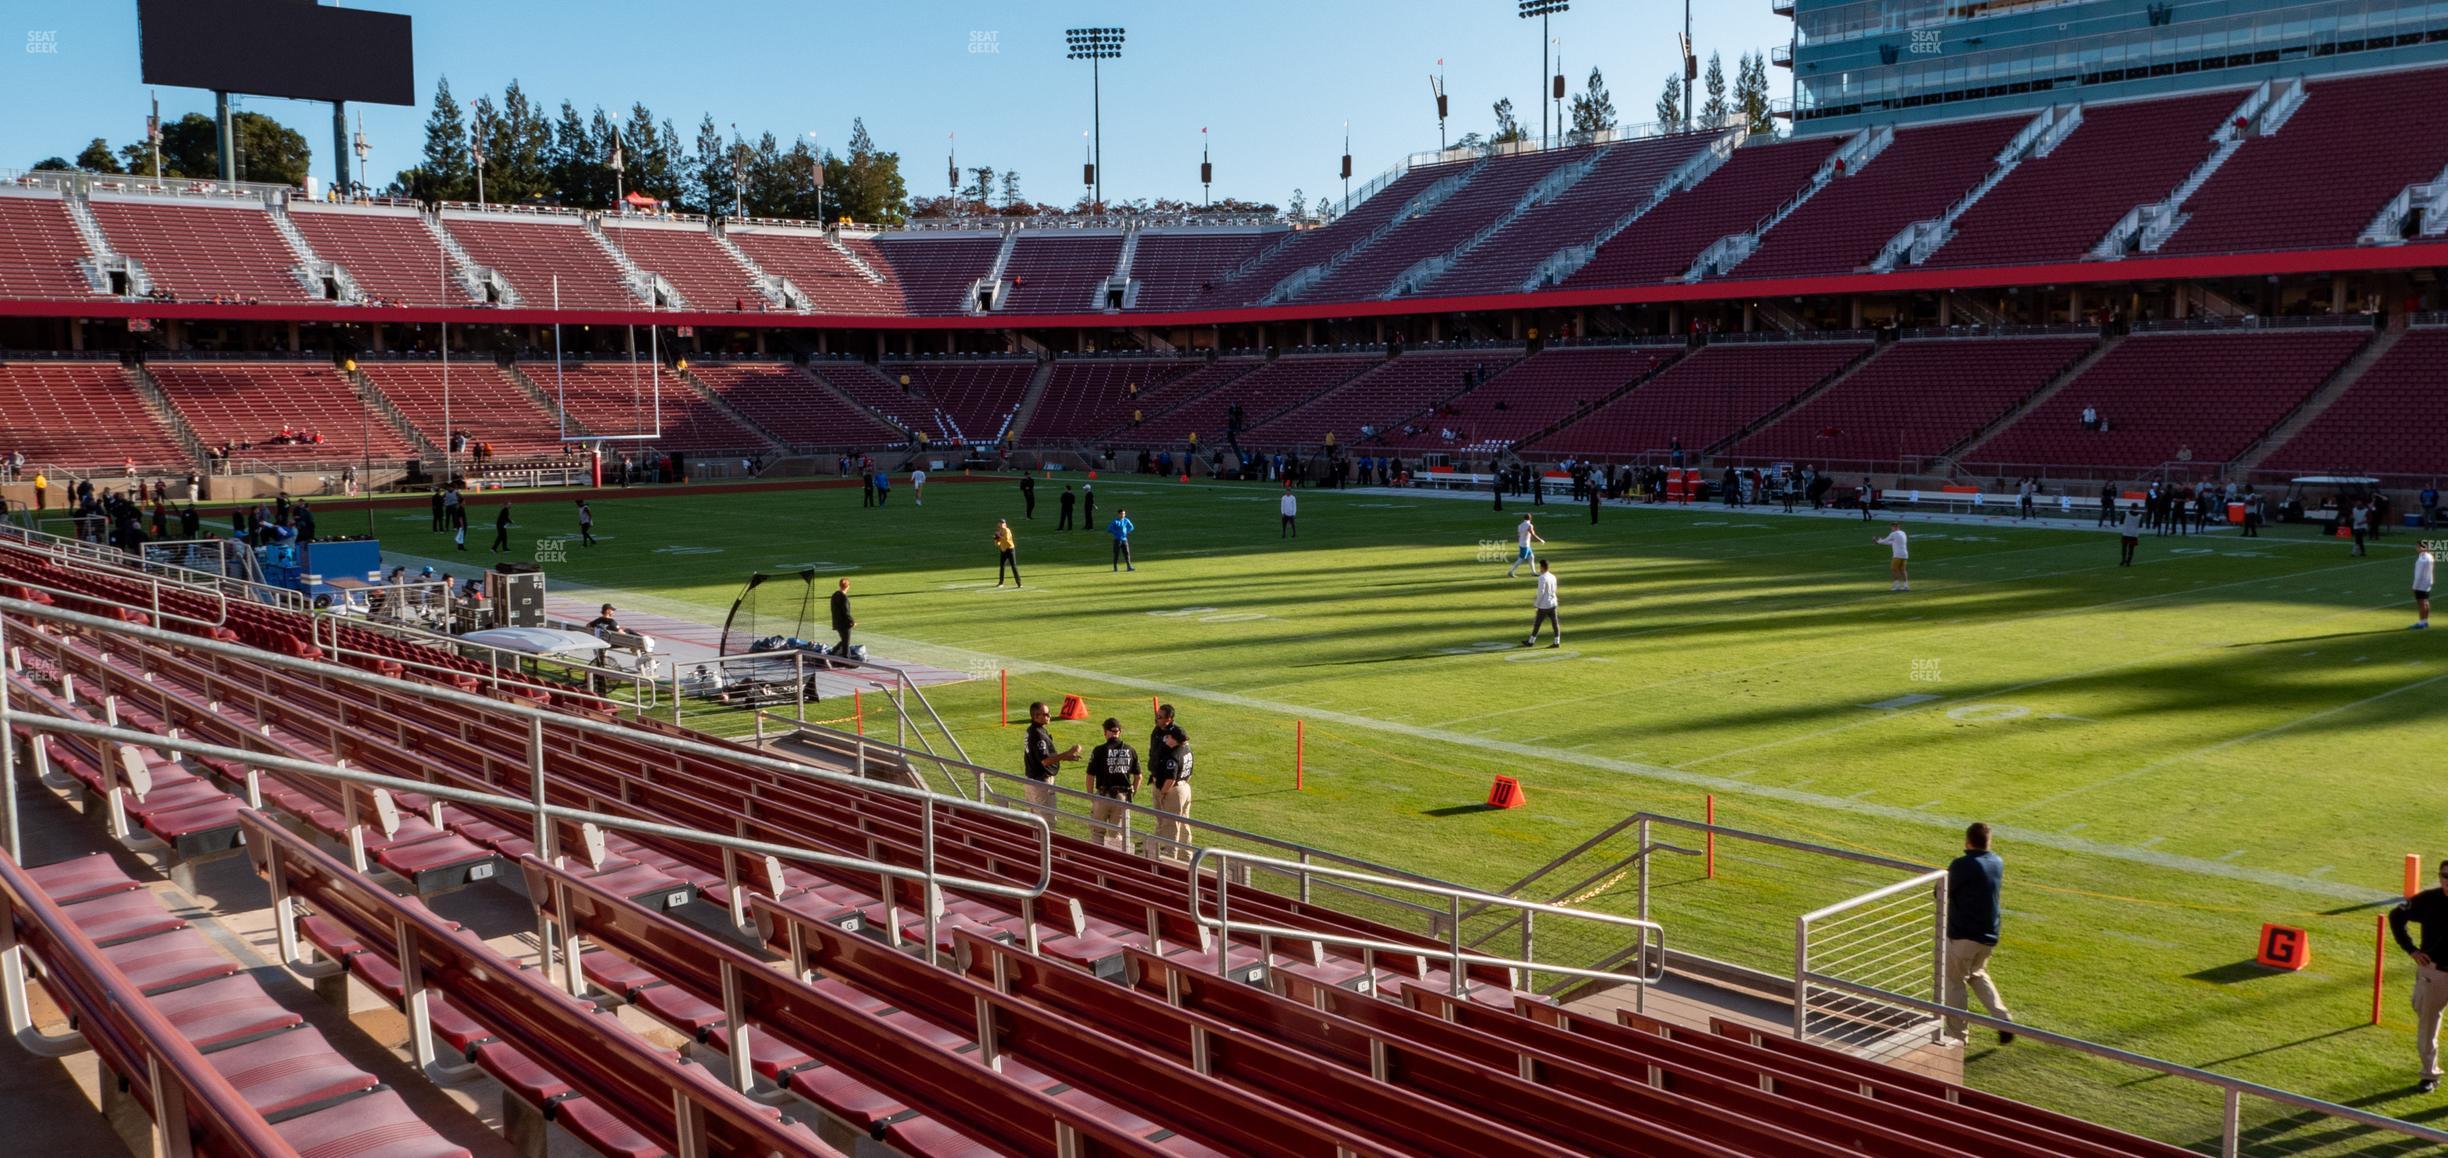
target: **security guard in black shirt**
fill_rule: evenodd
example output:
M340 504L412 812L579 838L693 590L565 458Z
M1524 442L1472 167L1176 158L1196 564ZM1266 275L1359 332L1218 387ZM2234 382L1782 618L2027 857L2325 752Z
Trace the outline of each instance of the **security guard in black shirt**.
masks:
M1139 754L1120 738L1121 725L1118 719L1109 717L1103 723L1104 741L1089 754L1087 771L1091 788L1099 798L1092 808L1091 817L1099 829L1101 843L1128 851L1128 841L1123 829L1128 804L1138 787L1142 772Z
M1154 835L1159 856L1169 859L1188 859L1191 853L1189 826L1181 819L1189 816L1192 799L1190 783L1194 767L1193 751L1185 731L1173 723L1171 706L1162 708L1151 750L1151 782L1155 790L1155 806L1160 810Z
M1024 503L1024 517L1033 520L1036 500L1035 495L1035 483L1034 476L1023 473L1020 479L1019 487Z
M2448 1010L2448 860L2443 860L2440 871L2441 886L2423 890L2399 903L2388 916L2395 943L2410 956L2416 967L2412 997L2416 1020L2416 1044L2421 1067L2418 1089L2427 1094L2437 1089L2442 1075L2437 1040L2444 1010ZM2422 926L2419 945L2407 932L2408 923Z
M1076 743L1066 750L1057 751L1048 726L1051 716L1048 706L1041 701L1030 704L1030 722L1025 739L1023 771L1028 780L1026 788L1029 804L1051 817L1055 810L1053 784L1062 763L1078 759L1082 750Z
M1067 483L1059 497L1059 515L1058 530L1065 531L1072 529L1074 508L1078 498Z

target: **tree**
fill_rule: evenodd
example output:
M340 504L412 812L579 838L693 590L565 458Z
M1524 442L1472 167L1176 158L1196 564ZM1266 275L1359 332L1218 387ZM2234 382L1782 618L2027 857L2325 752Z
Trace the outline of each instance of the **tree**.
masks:
M493 199L503 202L540 200L554 191L548 160L553 147L552 126L514 78L506 88L501 107L500 139L494 147Z
M846 160L838 172L839 180L833 194L838 214L862 223L897 224L914 212L900 169L900 154L879 151L861 119L855 117Z
M1034 208L1022 194L1020 184L1020 173L1013 169L1007 169L1001 174L1000 187L1001 209L1007 215L1026 215Z
M304 136L260 113L240 111L233 114L233 131L237 138L240 180L294 186L303 185L312 156ZM201 113L191 113L162 126L162 176L213 181L219 174L218 129L214 118ZM87 165L95 171L153 172L150 142L138 142L120 148L121 170L105 170ZM97 140L80 153L80 162L93 161Z
M1699 110L1699 119L1703 126L1712 129L1724 126L1734 110L1728 99L1727 83L1720 54L1712 52L1704 72L1703 83L1707 95Z
M1297 222L1304 219L1307 211L1307 203L1304 191L1296 186L1287 202L1285 218L1288 222Z
M1658 99L1655 110L1659 124L1668 131L1679 130L1683 121L1682 98L1682 76L1679 71L1668 75L1661 95Z
M1573 97L1570 106L1570 128L1577 138L1586 141L1596 134L1612 128L1618 115L1599 68L1592 67L1584 91Z
M426 136L422 161L413 181L403 174L403 182L425 200L465 200L473 195L473 173L464 114L455 99L446 76L438 80L432 108L425 126Z
M600 208L609 203L611 186L608 158L598 156L589 126L571 101L563 100L544 161L551 198L561 204L589 208Z
M989 211L989 202L995 190L995 179L998 171L990 164L964 168L970 179L957 193L968 204L973 211L982 214Z
M733 196L731 147L721 133L710 113L702 114L695 139L695 148L691 158L691 179L681 202L710 216L731 203Z
M805 218L813 212L807 194L809 181L806 168L786 169L785 156L774 133L762 132L747 154L745 202L747 213L759 216ZM798 151L805 154L804 144Z
M1497 130L1489 143L1496 145L1504 145L1525 140L1527 135L1515 115L1513 102L1508 97L1496 101L1493 107Z
M1765 53L1748 53L1739 60L1734 104L1751 134L1771 134L1775 129Z
M51 156L37 162L33 167L33 171L62 171L71 172L75 171L75 167L65 158L57 156Z
M103 137L94 137L76 159L76 167L90 173L105 174L117 174L124 171Z

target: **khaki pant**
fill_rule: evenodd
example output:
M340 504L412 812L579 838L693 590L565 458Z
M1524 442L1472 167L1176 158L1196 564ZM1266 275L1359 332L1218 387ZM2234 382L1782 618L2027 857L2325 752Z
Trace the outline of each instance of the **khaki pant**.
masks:
M1124 797L1100 795L1092 807L1090 815L1096 826L1095 838L1103 845L1129 851L1129 840L1122 828L1127 814Z
M1191 785L1185 779L1172 781L1158 789L1154 805L1166 814L1157 818L1155 832L1157 843L1157 855L1169 859L1187 859L1191 856L1189 826L1175 817L1189 816L1193 799Z
M1972 940L1950 939L1947 946L1944 1003L1953 1008L1968 1009L1967 988L1995 1018L2012 1021L2011 1013L2004 1004L1985 967L1995 947ZM1949 1016L1945 1028L1948 1036L1962 1038L1967 1030L1966 1022Z
M2416 1017L2416 1044L2424 1078L2438 1078L2442 1073L2438 1058L2438 1037L2444 1010L2448 1010L2448 973L2439 969L2416 966L2412 996L2413 1007Z
M1050 822L1056 815L1056 795L1052 781L1031 779L1025 784L1025 797L1031 808L1045 815Z

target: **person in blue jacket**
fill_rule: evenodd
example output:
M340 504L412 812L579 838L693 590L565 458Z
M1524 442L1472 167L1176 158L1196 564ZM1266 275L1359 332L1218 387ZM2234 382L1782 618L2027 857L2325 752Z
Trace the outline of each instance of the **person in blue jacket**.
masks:
M1136 570L1132 558L1129 537L1135 527L1128 515L1127 509L1121 509L1110 523L1108 529L1113 541L1113 571Z

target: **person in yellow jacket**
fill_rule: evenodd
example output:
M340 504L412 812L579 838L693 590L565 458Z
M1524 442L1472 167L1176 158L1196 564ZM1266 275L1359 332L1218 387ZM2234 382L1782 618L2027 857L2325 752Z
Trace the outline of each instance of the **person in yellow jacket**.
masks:
M998 519L997 527L992 540L999 553L997 588L1003 587L1004 571L1008 568L1014 588L1022 586L1020 573L1016 560L1016 539L1006 520Z

